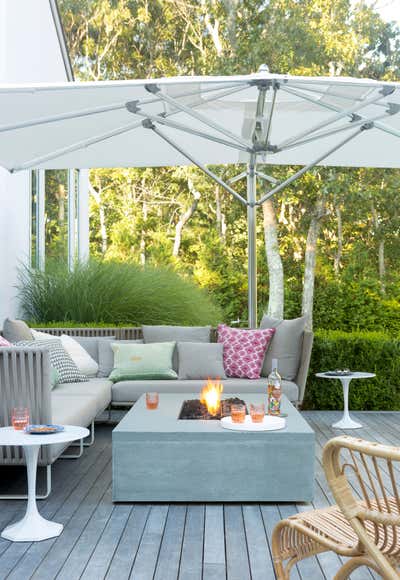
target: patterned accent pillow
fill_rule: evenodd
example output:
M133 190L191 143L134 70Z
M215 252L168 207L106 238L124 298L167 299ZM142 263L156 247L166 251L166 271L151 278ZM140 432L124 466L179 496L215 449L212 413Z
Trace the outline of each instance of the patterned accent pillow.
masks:
M44 347L49 350L50 362L51 366L58 372L58 383L65 383L86 382L89 380L85 375L80 372L78 368L69 355L62 346L61 340L57 339L52 340L44 340L20 341L14 344L15 346L36 347Z
M223 359L225 371L228 377L255 379L259 379L266 351L275 332L275 328L249 330L243 329L231 328L224 324L218 325L218 342L223 344Z
M13 345L7 340L4 337L0 336L0 347L9 347Z

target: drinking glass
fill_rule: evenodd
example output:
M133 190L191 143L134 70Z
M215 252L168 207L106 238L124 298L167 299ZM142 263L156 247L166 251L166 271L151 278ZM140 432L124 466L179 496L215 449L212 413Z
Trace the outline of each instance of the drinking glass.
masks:
M147 393L146 394L146 406L148 410L154 410L158 408L159 400L159 394L156 392L149 392Z
M29 412L28 408L24 407L17 407L12 409L12 414L11 421L12 419L12 424L15 430L24 430L29 423Z
M246 412L246 406L243 404L234 404L232 405L231 406L231 418L233 423L243 423L245 422Z
M262 423L264 419L265 415L265 404L261 403L262 404L251 404L250 407L250 414L252 422L257 423Z

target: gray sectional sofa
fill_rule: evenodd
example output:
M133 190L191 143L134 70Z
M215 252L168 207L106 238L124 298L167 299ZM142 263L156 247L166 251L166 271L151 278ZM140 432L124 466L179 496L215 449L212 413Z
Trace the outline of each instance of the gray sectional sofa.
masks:
M58 384L55 388L51 389L49 352L44 348L8 347L0 347L0 421L2 426L9 424L12 407L23 404L29 406L31 413L30 419L32 423L72 424L85 427L92 426L92 439L87 444L93 442L95 418L110 406L132 405L145 391L153 391L177 393L188 393L199 392L204 384L204 379L188 380L144 380L124 381L114 383L107 378L112 366L112 356L111 343L119 340L143 342L143 335L141 329L64 329L44 329L57 336L62 333L74 336L99 365L99 376L85 382ZM304 332L301 339L297 372L293 380L283 380L283 391L294 404L299 405L303 400L312 347L313 333ZM266 377L256 380L229 378L223 380L225 394L231 394L249 392L266 392ZM42 447L39 464L47 467L47 487L46 498L51 489L51 465L58 458L63 456L66 445ZM154 334L151 327L147 327L147 342L153 342L167 340L195 341L192 333L170 335L169 327L159 327L164 335ZM0 447L0 465L20 465L25 463L21 448ZM68 455L75 458L83 452L83 442L78 454ZM213 332L209 332L209 340L213 341ZM144 327L145 339L146 343L146 327ZM178 365L176 358L173 365Z

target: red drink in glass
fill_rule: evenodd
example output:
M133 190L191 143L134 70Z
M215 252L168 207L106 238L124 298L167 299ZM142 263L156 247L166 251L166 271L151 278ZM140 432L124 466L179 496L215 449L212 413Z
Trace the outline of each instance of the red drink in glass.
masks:
M29 423L29 412L27 408L21 407L12 409L12 424L15 430L24 430Z
M153 392L151 393L146 393L146 406L148 410L154 410L158 408L159 401L159 397L158 393Z
M231 418L233 423L244 423L245 421L246 413L246 409L245 405L241 404L235 404L231 405Z

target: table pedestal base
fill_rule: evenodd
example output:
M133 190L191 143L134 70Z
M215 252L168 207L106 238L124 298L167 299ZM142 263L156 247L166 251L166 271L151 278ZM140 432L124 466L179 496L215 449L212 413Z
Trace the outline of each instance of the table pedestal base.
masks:
M25 542L40 541L59 536L63 529L63 525L61 524L49 521L44 518L38 513L34 514L27 514L19 521L5 528L2 533L1 537L8 540L16 542Z
M359 423L355 421L349 416L348 417L344 417L339 421L333 424L332 427L338 429L355 429L362 428L362 424Z

